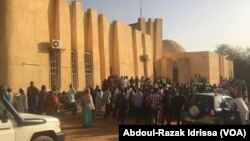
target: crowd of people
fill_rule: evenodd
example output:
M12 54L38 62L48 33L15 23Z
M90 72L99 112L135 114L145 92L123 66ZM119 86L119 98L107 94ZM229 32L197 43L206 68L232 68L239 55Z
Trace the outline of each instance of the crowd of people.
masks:
M82 125L85 127L91 127L94 117L102 116L104 120L110 118L114 118L121 124L125 124L125 118L134 118L136 123L145 124L159 124L163 125L165 124L170 125L174 120L179 125L182 119L182 111L184 110L185 104L188 99L190 94L197 92L213 92L231 96L234 97L247 95L247 88L236 79L222 80L220 85L207 85L205 77L201 77L200 75L195 75L195 77L187 84L172 83L169 78L160 77L154 83L150 78L142 76L139 78L137 75L135 78L126 76L116 77L118 76L111 76L104 80L101 86L97 86L94 88L86 88L83 95L81 96L82 114ZM18 94L13 94L10 88L5 87L5 97L15 108L19 112L26 112L36 114L56 115L59 101L66 101L71 104L77 104L75 96L77 92L75 88L71 85L69 85L69 90L58 95L52 91L47 91L45 85L42 85L40 90L35 86L33 81L31 81L26 94L24 89L20 88ZM102 115L102 107L105 106L105 111ZM203 85L192 85L200 82Z
M18 93L13 93L11 89L5 85L3 86L4 90L4 93L5 97L9 103L11 103L14 108L19 112L24 113L38 114L43 115L48 115L55 116L57 112L58 107L58 103L59 103L57 95L55 91L47 91L45 85L42 85L40 90L35 86L33 80L32 82L31 80L30 85L27 89L27 93L26 93L24 88L20 88ZM75 102L74 94L75 96L76 92L76 91L71 84L69 90L67 94L67 99L71 102Z
M93 117L100 115L100 110L102 105L105 105L105 110L104 119L110 116L117 119L121 124L124 124L124 120L126 117L135 118L136 123L155 124L170 124L174 121L181 125L181 115L184 108L185 104L188 99L190 94L197 92L209 92L220 93L224 95L228 95L234 98L247 95L247 90L245 85L243 85L236 79L223 80L220 85L210 85L206 84L206 78L199 75L195 75L193 79L188 84L184 84L172 83L169 78L160 77L153 83L149 78L145 77L138 78L137 75L134 79L132 76L129 80L127 76L121 76L120 78L116 76L111 76L103 81L102 86L102 91L99 86L92 90L91 91L92 98L96 109L93 113ZM110 100L104 103L103 99L107 99L106 95L110 96ZM114 114L110 115L112 110Z

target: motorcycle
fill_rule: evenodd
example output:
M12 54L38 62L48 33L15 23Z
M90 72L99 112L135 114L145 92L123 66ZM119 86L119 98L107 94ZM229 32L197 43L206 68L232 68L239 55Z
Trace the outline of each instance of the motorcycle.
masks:
M61 113L70 112L74 115L77 115L77 111L78 111L76 103L74 103L62 102L62 105L59 106L59 110Z

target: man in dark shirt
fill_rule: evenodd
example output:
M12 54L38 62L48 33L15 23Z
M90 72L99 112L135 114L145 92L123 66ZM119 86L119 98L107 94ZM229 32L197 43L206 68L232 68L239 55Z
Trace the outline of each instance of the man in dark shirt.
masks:
M38 98L39 90L34 86L34 82L32 81L31 80L30 85L27 90L28 107L28 112L34 114L38 113L37 112L38 102Z
M124 124L124 120L126 112L127 106L127 100L125 96L125 92L123 89L117 96L116 100L118 111L118 122L119 120L120 124Z

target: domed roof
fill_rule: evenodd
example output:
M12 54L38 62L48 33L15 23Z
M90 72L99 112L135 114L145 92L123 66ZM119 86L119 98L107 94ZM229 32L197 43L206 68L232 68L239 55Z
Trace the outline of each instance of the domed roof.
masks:
M175 53L182 52L186 52L186 51L181 45L176 42L172 40L163 40L163 51L166 53Z

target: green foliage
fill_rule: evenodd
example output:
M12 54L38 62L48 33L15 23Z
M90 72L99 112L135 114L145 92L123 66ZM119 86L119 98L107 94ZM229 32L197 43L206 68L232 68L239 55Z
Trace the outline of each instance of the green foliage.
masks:
M233 46L226 44L220 44L222 45L217 45L216 50L215 52L221 55L223 55L227 57L227 59L232 60L234 63L234 76L239 79L243 79L246 80L247 83L250 83L250 47L246 47L244 48L240 46Z

